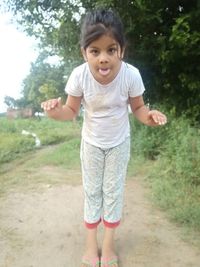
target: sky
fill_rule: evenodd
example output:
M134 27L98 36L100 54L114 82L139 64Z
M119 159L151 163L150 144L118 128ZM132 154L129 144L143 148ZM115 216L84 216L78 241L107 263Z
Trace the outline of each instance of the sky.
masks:
M6 95L17 99L21 97L22 83L23 79L28 75L30 70L31 62L34 62L38 54L36 42L33 38L29 37L23 32L18 30L16 25L12 24L11 20L12 18L11 14L5 13L0 15L0 39L1 37L0 46L0 113L6 111L7 107L4 103L4 98Z

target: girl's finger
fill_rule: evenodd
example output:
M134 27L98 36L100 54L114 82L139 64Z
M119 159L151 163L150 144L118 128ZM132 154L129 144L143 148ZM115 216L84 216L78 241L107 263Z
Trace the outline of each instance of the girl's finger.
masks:
M160 125L162 125L166 124L167 120L166 122L166 117L165 116L155 115L153 118L156 123Z
M57 106L58 102L58 100L56 99L51 99L53 100L49 100L45 102L42 102L41 107L46 111L48 111L55 108Z

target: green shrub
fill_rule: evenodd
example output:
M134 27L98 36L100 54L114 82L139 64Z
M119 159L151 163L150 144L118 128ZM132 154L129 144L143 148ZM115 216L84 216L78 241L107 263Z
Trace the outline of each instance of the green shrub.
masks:
M152 160L156 159L158 155L159 155L163 148L163 145L165 141L168 134L169 129L168 125L160 127L150 127L142 124L136 120L131 116L130 120L132 144L132 151L134 155L145 157L146 159L150 159Z
M188 183L196 185L200 185L200 136L198 128L191 127L188 120L181 118L174 120L170 123L170 130L163 149L161 153L166 162L170 167L170 172L176 176L176 179L183 179L188 181Z

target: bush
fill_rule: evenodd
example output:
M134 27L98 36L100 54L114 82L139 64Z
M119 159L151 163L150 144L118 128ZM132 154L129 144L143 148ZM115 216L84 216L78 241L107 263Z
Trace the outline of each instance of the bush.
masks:
M147 159L154 160L158 157L163 149L163 145L165 142L167 134L168 136L169 127L168 125L161 127L152 127L146 126L142 124L136 120L131 116L130 120L132 144L132 151L135 155L143 157Z
M169 165L168 170L170 166L170 172L176 176L176 179L183 180L183 179L194 185L200 185L200 138L199 129L190 126L189 121L183 118L180 118L175 120L170 123L170 130L167 138L162 152L162 156L165 160L165 164Z

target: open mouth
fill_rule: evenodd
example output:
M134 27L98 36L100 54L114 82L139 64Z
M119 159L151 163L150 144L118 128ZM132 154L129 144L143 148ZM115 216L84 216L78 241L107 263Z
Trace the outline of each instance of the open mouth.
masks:
M100 68L99 71L100 74L104 76L108 75L110 71L110 69L106 68Z

